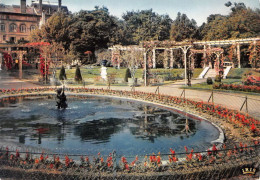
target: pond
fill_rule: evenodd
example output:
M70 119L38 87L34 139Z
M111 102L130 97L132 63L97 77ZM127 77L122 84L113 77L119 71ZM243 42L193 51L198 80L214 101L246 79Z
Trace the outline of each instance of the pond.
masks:
M187 134L181 132L185 127L186 118L183 115L171 110L150 104L116 98L101 97L95 96L84 96L80 97L72 96L68 96L68 108L61 110L57 109L55 97L51 95L46 95L42 96L26 96L5 98L0 100L0 140L3 145L13 144L35 148L40 148L52 152L74 154L80 154L95 155L99 152L106 155L115 150L120 155L131 156L155 153L169 153L169 149L172 148L179 152L184 152L184 145L197 151L206 149L212 146L210 143L218 138L219 132L217 128L207 121L189 118L188 120L191 133Z

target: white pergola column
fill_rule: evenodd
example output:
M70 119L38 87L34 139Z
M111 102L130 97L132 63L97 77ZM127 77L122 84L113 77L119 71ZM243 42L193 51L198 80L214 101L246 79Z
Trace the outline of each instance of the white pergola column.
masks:
M144 57L144 72L145 70L144 75L144 82L146 87L147 85L147 55L145 50L143 55Z
M156 66L156 49L154 47L152 51L153 57L152 59L153 63L153 67L155 70Z
M120 57L121 51L119 49L118 56L118 60L117 58L118 62L118 69L120 69L120 61L121 61Z
M238 68L241 68L241 62L240 49L240 45L238 42L237 47L237 54L238 64Z
M206 45L204 45L203 57L204 61L203 68L207 67L206 66Z
M192 46L185 46L181 47L181 48L184 54L184 61L185 75L185 86L187 86L187 55L188 49Z
M173 58L173 49L170 49L170 68L173 68L174 59Z
M0 51L0 70L2 70L2 63L3 59L3 55Z

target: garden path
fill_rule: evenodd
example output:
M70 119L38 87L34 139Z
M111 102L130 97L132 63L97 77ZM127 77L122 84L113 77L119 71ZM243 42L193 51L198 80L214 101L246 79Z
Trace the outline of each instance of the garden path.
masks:
M246 95L241 93L219 92L214 92L213 100L215 104L219 104L239 111L241 107L245 100ZM11 76L7 71L1 70L0 73L0 88L8 89L15 88L15 89L19 88L40 87L40 86L27 81L17 79ZM169 95L174 96L181 96L183 89L179 88L184 85L184 81L177 81L174 83L160 86L159 90L161 94ZM248 110L249 114L253 115L258 119L260 119L260 96L252 94L247 94L248 102L247 107L248 105ZM194 90L188 89L185 91L186 97L198 101L208 101L211 95L211 91ZM141 86L134 89L137 91L149 92L154 93L156 90L157 86L151 86L145 87ZM131 91L131 87L127 86L111 86L111 89L116 90L122 90ZM85 87L92 88L100 88L107 89L107 86L101 86L89 85ZM191 84L200 83L206 80L199 79L193 79ZM246 111L245 105L241 111ZM212 101L212 99L209 100Z

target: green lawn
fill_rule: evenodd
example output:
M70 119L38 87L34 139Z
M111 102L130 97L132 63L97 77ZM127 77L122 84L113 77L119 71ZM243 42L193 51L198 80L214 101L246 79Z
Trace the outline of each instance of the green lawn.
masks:
M160 76L166 76L170 75L174 77L180 76L178 77L183 77L184 73L184 69L150 69L150 71L153 75L155 73L159 75ZM91 78L92 79L93 79L99 76L101 72L100 67L95 67L91 69L88 69L82 66L81 71L82 78L86 80ZM126 68L124 68L116 69L112 67L108 67L107 71L108 75L113 75L117 78L125 78ZM68 79L73 79L75 75L75 68L71 69L66 69L66 75ZM143 69L137 69L135 76L137 78L142 78L143 74ZM202 69L196 69L195 68L193 77L197 78L202 71ZM59 76L60 70L59 71L58 69L56 74Z
M231 68L231 69L227 76L227 79L242 79L244 80L247 76L248 74L257 75L255 76L260 76L260 73L252 70L251 68Z

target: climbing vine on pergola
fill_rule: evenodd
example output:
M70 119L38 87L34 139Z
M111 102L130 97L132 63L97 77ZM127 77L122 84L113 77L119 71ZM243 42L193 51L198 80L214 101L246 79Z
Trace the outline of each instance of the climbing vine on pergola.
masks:
M189 50L191 51L191 54L203 53L207 56L203 57L204 61L204 65L205 64L213 66L211 63L213 63L209 60L211 60L213 54L217 56L216 57L214 60L215 70L220 74L224 73L223 72L223 59L224 61L223 56L224 50L221 48L214 48L208 47L208 48L201 50L193 49Z
M249 51L249 62L253 68L260 68L260 42L259 41L251 43L248 49Z

